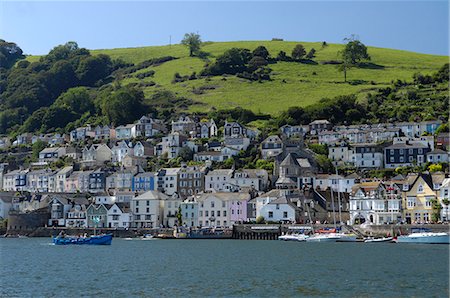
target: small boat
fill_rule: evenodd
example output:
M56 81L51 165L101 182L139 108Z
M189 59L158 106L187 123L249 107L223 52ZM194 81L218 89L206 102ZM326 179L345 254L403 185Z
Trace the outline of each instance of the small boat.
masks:
M341 237L336 241L339 242L357 242L357 235L352 233L338 233L337 235Z
M393 241L393 237L389 237L375 238L371 237L364 240L365 243L370 243L387 242L391 242Z
M140 236L140 240L152 240L156 239L153 235L149 234L144 234L141 238Z
M53 243L56 245L84 245L82 244L89 245L111 245L112 239L112 234L103 234L105 235L100 235L84 237L70 236L58 236L53 238Z
M283 235L277 238L280 240L287 241L306 241L307 237L308 238L310 237L306 235L301 233L292 233L294 234L289 234Z
M414 243L435 244L450 244L450 234L443 232L432 232L428 229L412 229L412 233L408 235L402 235L397 237L393 242L400 243Z
M341 236L339 234L335 233L318 233L312 235L306 239L306 242L336 242L337 240L341 239Z

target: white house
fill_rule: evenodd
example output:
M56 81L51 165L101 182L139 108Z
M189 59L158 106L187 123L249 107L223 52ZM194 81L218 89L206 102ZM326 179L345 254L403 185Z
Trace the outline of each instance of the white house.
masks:
M130 204L133 215L133 221L132 226L138 228L151 228L158 227L162 224L163 216L163 201L168 199L168 196L158 191L148 191L132 199Z
M115 228L117 229L122 228L122 229L131 227L131 224L133 216L130 209L130 204L126 203L115 203L109 207L107 213L107 224L109 228Z
M448 153L443 150L439 149L434 149L436 150L431 151L426 154L427 161L433 163L439 163L448 162L449 160L449 153Z
M293 223L298 222L298 213L299 213L297 205L293 203L290 199L285 196L282 196L264 205L259 211L259 216L263 216L266 221L286 222Z
M401 191L395 184L388 185L378 182L364 182L354 186L350 199L350 224L361 224L365 222L379 225L389 223L394 223L401 219L402 216L401 211L402 202Z
M242 222L247 220L247 203L251 196L247 193L218 192L216 193L205 193L198 196L194 199L199 203L199 213L198 217L199 221L199 226L208 227L228 227L234 225L235 223Z

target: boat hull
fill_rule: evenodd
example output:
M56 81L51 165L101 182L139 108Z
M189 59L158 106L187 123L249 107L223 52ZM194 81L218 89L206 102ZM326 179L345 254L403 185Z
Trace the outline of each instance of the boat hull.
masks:
M389 242L393 241L393 237L386 237L384 238L377 238L367 239L363 241L366 243L374 243Z
M317 235L313 235L306 239L306 242L336 242L341 238L339 235L329 234L315 234Z
M87 237L54 237L52 242L56 245L111 245L112 239L112 234L106 234L108 235L103 235Z
M419 234L415 235L414 233L406 236L401 236L397 237L396 242L399 243L414 243L433 244L449 244L450 242L450 235L445 233L437 233L430 235Z

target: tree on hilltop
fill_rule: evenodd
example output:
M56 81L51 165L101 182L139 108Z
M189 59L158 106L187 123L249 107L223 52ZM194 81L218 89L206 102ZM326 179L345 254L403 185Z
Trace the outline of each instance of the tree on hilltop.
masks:
M297 44L293 50L292 53L292 58L298 60L302 59L305 56L306 52L306 51L303 45L301 44Z
M193 33L186 33L181 43L182 44L188 47L190 52L190 57L193 57L200 49L202 42L199 34Z
M354 35L353 35L348 38L343 39L348 43L345 46L344 50L340 52L343 64L338 69L344 72L344 80L346 83L347 70L352 67L356 66L362 61L371 59L367 51L367 47Z

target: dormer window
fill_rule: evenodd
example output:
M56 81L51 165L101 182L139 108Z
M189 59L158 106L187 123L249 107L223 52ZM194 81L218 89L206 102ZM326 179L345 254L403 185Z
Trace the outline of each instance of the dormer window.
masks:
M423 193L424 189L422 184L419 184L417 192L419 193Z

